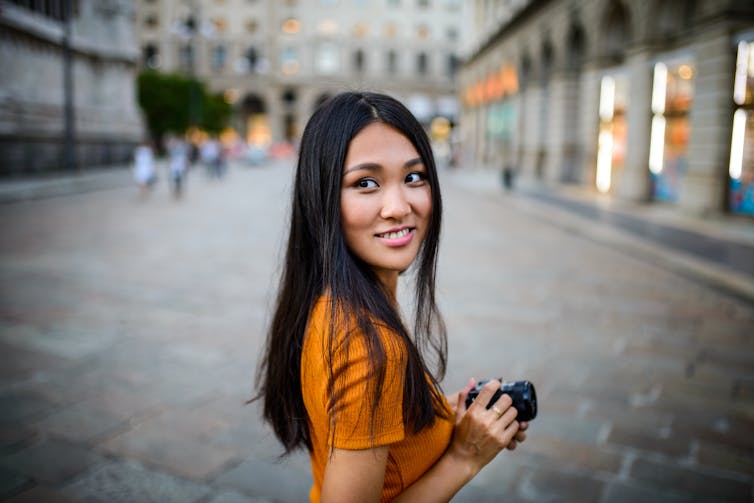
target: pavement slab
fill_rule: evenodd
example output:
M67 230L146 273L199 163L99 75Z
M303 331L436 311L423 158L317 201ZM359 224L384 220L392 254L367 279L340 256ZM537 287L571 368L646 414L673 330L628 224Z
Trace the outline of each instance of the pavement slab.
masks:
M191 172L184 199L172 200L164 181L145 199L127 182L117 186L118 175L81 193L70 183L44 188L55 197L16 199L0 189L0 232L0 441L0 500L142 501L295 503L306 499L311 480L308 456L300 451L278 463L281 447L261 418L260 403L244 404L253 395L254 374L262 348L284 241L293 163L279 162L247 170L233 164L225 180L208 180ZM462 169L440 172L445 213L438 268L438 300L448 328L449 366L442 386L451 393L473 377L529 378L537 386L540 416L531 423L529 441L493 460L453 501L498 502L751 501L754 484L754 300L710 280L723 278L727 286L735 274L719 261L709 264L617 225L520 192L502 193L497 178ZM404 307L410 305L405 296L410 274L404 275L399 292ZM742 271L737 280L754 284ZM711 238L728 240L719 229Z

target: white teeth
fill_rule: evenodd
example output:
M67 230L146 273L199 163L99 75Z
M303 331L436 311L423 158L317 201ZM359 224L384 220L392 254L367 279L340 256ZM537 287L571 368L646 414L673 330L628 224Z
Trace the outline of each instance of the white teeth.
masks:
M400 230L402 231L394 232L389 232L381 235L379 236L385 238L390 239L397 239L406 236L410 232L408 228L404 229Z

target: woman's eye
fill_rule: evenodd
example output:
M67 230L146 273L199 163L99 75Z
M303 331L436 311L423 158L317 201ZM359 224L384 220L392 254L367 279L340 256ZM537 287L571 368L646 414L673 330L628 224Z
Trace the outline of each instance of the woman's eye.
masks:
M409 183L415 183L420 182L426 179L426 177L423 173L415 172L411 172L406 178L406 182Z
M373 180L369 179L362 179L357 182L357 187L359 188L366 189L370 189L375 188L379 185Z

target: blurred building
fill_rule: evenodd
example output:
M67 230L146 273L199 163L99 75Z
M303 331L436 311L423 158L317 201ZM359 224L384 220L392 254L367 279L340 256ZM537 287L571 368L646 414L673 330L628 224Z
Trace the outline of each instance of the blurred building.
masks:
M234 128L252 145L265 146L277 141L296 141L307 119L318 105L334 93L348 89L371 89L389 93L404 101L421 120L427 123L437 115L453 120L457 119L458 107L455 77L463 25L463 2L459 0L137 0L137 20L143 67L167 72L178 71L192 74L207 82L212 91L225 93L226 99L235 105Z
M135 144L141 140L143 128L136 103L134 83L138 53L133 26L133 0L0 0L0 159L0 174L22 173L72 167L75 162L79 167L126 161L130 158Z
M460 79L462 101L461 132L467 156L484 165L516 168L520 175L548 183L576 183L629 200L654 201L677 206L682 212L701 213L725 209L754 216L754 3L750 0L568 0L496 1L475 0L475 34ZM489 19L500 20L491 29Z

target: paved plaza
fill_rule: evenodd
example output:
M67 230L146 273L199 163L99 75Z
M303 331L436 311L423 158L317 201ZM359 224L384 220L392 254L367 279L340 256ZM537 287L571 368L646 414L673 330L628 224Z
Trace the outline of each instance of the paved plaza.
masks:
M147 198L140 197L124 169L98 190L0 204L0 500L15 502L305 502L310 480L308 458L303 452L279 461L280 449L250 398L284 242L292 162L255 167L233 166L224 180L209 180L199 171L191 173L183 199L174 200L163 182ZM668 502L754 502L754 300L710 280L720 269L587 217L577 215L520 192L503 193L495 177L473 170L442 171L445 216L438 274L439 301L449 330L449 369L443 384L447 393L459 389L470 376L530 380L538 386L539 416L531 423L529 439L514 452L504 452L453 500L457 502L568 502L591 503Z

